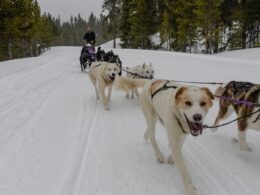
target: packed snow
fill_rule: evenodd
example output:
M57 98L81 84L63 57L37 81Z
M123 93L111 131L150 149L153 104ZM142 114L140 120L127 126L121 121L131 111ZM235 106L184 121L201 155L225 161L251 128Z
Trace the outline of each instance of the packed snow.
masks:
M179 173L174 165L164 164L159 164L155 159L152 148L142 137L146 127L144 119L136 99L125 100L125 93L113 90L110 111L105 111L101 103L96 100L94 89L90 82L87 72L81 72L79 62L80 47L56 47L38 57L6 61L0 63L0 157L0 194L7 195L114 195L184 195L184 188ZM215 134L208 130L198 137L188 136L183 149L184 158L195 186L199 195L260 195L260 133L250 130L248 134L248 142L253 152L240 152L231 142L231 138L238 136L235 123L219 129ZM124 66L131 66L150 62L154 65L157 78L194 81L206 81L227 82L231 80L242 80L260 83L260 49L254 49L230 52L218 55L187 54L174 52L122 49L115 49L114 52L120 56ZM159 144L165 156L169 154L168 144L164 128L158 123L157 130L157 136ZM209 112L206 123L211 125L217 113L217 100ZM217 86L209 86L213 91Z

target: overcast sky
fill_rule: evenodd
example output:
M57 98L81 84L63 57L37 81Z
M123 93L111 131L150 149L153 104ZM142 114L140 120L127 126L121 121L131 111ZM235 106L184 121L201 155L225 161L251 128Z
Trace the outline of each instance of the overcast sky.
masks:
M69 21L71 15L76 16L80 13L82 17L83 18L87 20L91 12L92 12L97 16L99 16L102 10L102 6L103 0L38 0L41 10L42 13L47 12L51 14L53 16L58 17L60 14L61 20L62 21Z

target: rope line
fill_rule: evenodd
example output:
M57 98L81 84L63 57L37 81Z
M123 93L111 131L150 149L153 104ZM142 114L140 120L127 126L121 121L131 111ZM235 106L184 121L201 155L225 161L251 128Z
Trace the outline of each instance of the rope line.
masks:
M224 123L220 125L209 126L206 124L203 125L203 128L216 128L220 127L225 126L239 120L253 115L260 112L260 109L256 110L256 111L251 113L237 118L226 123ZM259 114L253 122L254 124L259 118Z

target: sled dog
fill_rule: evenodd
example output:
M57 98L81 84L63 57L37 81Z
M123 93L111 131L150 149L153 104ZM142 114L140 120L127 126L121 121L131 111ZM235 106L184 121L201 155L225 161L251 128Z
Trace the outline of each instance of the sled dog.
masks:
M182 147L186 137L189 134L196 136L200 135L203 130L203 122L208 110L212 107L214 96L208 88L201 88L193 86L186 86L180 85L173 81L161 80L133 79L122 77L116 80L115 86L120 90L128 91L137 87L143 87L143 90L140 95L139 99L142 110L146 121L147 127L146 131L144 135L145 139L150 141L154 151L156 159L162 164L166 161L157 144L155 136L155 128L157 119L162 123L166 130L168 137L169 145L171 152L168 158L168 163L175 163L179 171L183 181L185 190L187 195L196 195L196 191L192 184L192 181L182 155Z
M144 65L138 65L128 68L127 66L127 72L126 76L129 78L142 78L153 79L154 77L154 69L151 63L148 65L144 63L142 64ZM139 93L137 89L135 89L131 91L131 97L133 100L134 96L139 97ZM126 92L126 97L128 100L129 96L129 92Z
M89 75L89 77L91 81L94 86L96 93L96 98L98 101L101 95L101 97L104 107L104 109L109 110L109 102L111 97L112 85L115 79L119 72L119 68L115 63L99 62L94 62L90 68ZM108 94L106 97L105 93L105 89L108 88Z
M215 95L219 96L228 97L235 99L249 102L260 103L260 85L254 84L255 83L246 82L230 81L226 86L217 88ZM219 125L220 121L227 118L231 115L234 110L238 118L249 114L255 112L260 109L260 107L253 105L252 106L240 103L237 103L228 98L224 98L219 100L219 111L215 121L214 125ZM232 139L232 143L234 143L240 150L245 151L251 151L251 149L246 142L246 135L248 129L252 129L260 131L260 116L259 112L251 116L243 118L237 121L238 131L238 139L234 138ZM217 130L216 127L213 132Z

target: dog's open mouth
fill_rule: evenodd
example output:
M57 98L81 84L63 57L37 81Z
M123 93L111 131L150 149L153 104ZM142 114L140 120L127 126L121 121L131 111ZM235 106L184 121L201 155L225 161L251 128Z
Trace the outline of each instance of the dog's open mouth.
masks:
M191 122L193 121L188 120L187 116L184 114L185 117L187 122L190 129L190 133L194 136L198 136L198 135L202 134L203 128L203 124L201 123L195 122Z
M109 75L110 80L113 81L115 80L115 76L111 76Z

